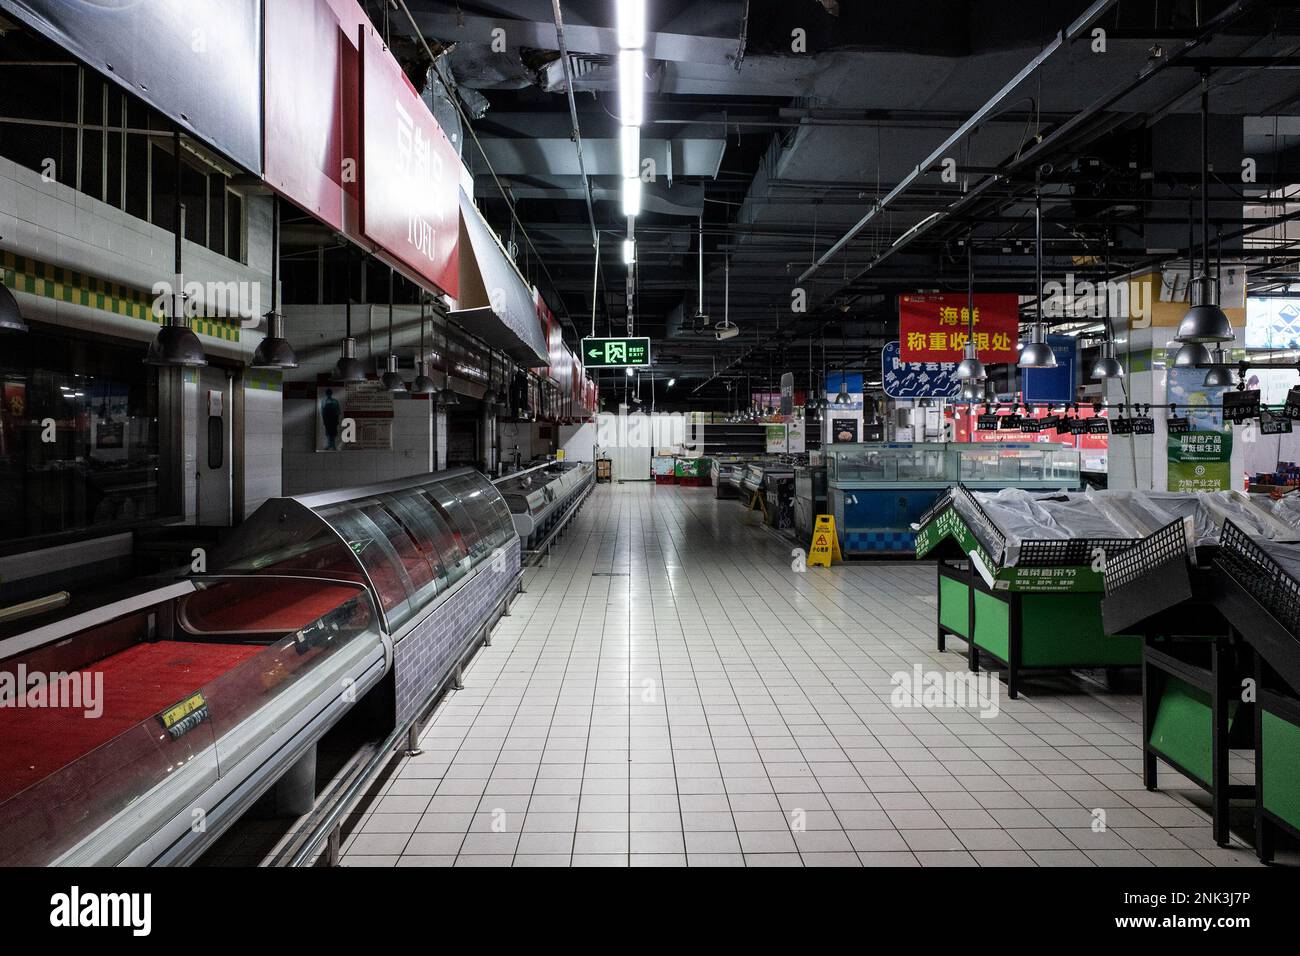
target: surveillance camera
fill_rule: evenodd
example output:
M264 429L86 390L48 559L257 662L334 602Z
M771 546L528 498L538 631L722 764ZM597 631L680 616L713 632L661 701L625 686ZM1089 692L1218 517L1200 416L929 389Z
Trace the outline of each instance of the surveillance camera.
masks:
M740 331L739 326L730 325L726 326L715 326L715 336L718 341L726 340L737 337Z

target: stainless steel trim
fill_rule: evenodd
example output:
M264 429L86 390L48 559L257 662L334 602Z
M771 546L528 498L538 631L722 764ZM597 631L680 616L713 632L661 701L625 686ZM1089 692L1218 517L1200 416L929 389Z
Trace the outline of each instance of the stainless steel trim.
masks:
M94 627L135 611L185 595L196 590L193 582L185 580L96 608L0 641L0 660L70 636L76 632Z
M470 474L482 474L473 468L463 467L461 468L430 472L422 476L410 476L376 484L315 493L307 495L282 497L274 500L289 500L294 501L310 509L351 501L379 494L410 489L437 480L439 481Z

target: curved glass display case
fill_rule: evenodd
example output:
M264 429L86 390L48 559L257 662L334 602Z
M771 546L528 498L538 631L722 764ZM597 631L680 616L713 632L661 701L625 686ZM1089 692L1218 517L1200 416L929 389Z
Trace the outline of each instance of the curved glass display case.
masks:
M92 865L189 862L254 799L311 750L320 736L392 667L412 706L423 705L447 669L433 671L435 652L463 654L509 592L519 568L516 535L506 503L485 476L467 469L355 489L268 501L208 557L208 572L184 578L146 581L129 596L82 612L55 613L0 633L0 699L18 687L13 705L0 708L0 865L67 863ZM195 807L203 811L206 830L190 830ZM494 555L512 554L514 568ZM408 716L399 698L396 720Z
M594 485L596 477L591 463L580 462L529 471L523 474L497 479L495 486L505 502L512 516L515 529L530 548L534 545L561 519L582 493Z
M268 501L252 515L211 558L208 568L215 573L237 574L262 573L315 575L368 585L384 618L387 633L395 635L433 601L515 536L508 504L485 476L468 468L429 475L427 480L407 479L366 487Z
M26 681L21 704L0 711L0 865L112 864L150 861L187 840L200 841L189 829L193 806L201 807L213 831L218 831L221 801L249 776L251 766L273 765L275 755L303 728L345 708L344 695L360 695L383 676L386 654L379 619L367 589L357 583L267 574L255 578L204 576L190 578L96 610L93 624L82 615L31 632L52 639L0 661L0 671ZM38 673L59 693L53 697L31 682ZM31 644L20 635L4 645Z

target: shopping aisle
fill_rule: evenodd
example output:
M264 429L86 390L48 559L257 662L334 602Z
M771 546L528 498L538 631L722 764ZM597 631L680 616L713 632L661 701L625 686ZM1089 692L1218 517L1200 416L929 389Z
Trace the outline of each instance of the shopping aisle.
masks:
M1018 702L999 694L997 715L982 717L978 707L898 708L891 705L892 675L965 670L964 653L934 651L934 569L917 563L853 564L798 573L788 545L763 528L742 524L740 505L715 499L712 490L647 485L599 486L547 567L529 571L525 593L468 670L464 690L447 695L422 738L423 754L406 760L360 817L345 846L346 865L1256 865L1254 852L1237 839L1229 850L1215 847L1201 792L1162 766L1162 792L1148 793L1140 781L1140 696L1111 694L1075 678L1033 682Z

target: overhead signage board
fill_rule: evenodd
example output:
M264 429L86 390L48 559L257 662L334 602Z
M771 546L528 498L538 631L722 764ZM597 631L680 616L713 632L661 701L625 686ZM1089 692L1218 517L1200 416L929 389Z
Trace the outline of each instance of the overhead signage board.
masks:
M45 36L182 127L255 174L262 170L261 72L263 0L80 0L1 0L0 10Z
M960 363L967 342L969 313L966 294L916 294L898 296L901 360L908 362ZM1014 294L982 294L974 296L974 338L980 358L986 363L1010 363L1016 361L1019 323L1019 297Z
M1056 359L1056 366L1052 368L1027 368L1023 370L1023 394L1025 402L1072 403L1076 399L1078 356L1077 339L1070 336L1049 335L1046 340Z
M632 338L587 338L582 340L582 360L585 367L589 369L649 366L651 360L650 339L646 337L634 337Z
M897 399L942 398L956 398L960 388L960 381L955 376L956 364L935 362L915 363L902 361L900 341L892 341L885 344L882 354L883 388L887 396Z
M456 151L372 26L361 27L362 69L362 232L394 266L432 284L453 298L459 298L460 159Z
M360 240L359 119L360 28L370 21L356 0L277 0L266 6L264 32L266 51L264 74L264 178L273 189L335 230Z

